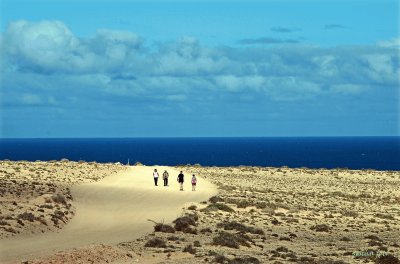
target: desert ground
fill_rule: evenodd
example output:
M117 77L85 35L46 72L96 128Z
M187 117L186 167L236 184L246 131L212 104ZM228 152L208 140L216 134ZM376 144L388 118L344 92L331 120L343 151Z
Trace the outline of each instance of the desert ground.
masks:
M156 166L130 166L77 162L16 162L2 161L0 173L1 194L0 232L0 263L237 263L329 263L333 264L354 263L400 263L400 172L367 170L249 167L213 167L191 166L168 167ZM161 173L166 168L170 173L170 187L153 186L151 173L157 167ZM180 169L186 174L185 191L181 193L175 179ZM192 193L189 180L191 173L198 176L197 191ZM53 222L61 214L56 211L64 213L63 218Z

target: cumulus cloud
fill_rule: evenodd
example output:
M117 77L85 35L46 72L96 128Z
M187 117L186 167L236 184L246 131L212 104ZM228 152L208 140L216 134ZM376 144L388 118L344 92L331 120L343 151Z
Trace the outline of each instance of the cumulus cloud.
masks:
M74 103L69 98L92 98L97 101L102 100L111 100L110 95L119 98L124 97L143 100L158 98L166 98L172 102L184 102L191 98L204 98L209 101L220 97L225 93L240 94L241 98L267 98L278 101L289 100L306 100L328 94L345 96L369 91L378 87L397 87L399 75L399 54L392 44L383 42L377 46L323 48L300 44L297 40L268 38L250 39L242 39L239 43L247 45L238 47L211 47L204 45L195 38L185 37L173 42L160 43L155 47L147 47L144 40L132 32L101 29L85 39L75 36L67 26L59 21L45 21L39 22L17 21L9 24L1 39L1 49L3 86L8 99L18 101L11 93L25 94L18 102L26 104L51 104ZM55 94L54 98L35 96L35 93ZM264 46L251 44L276 44ZM284 45L289 43L297 43L297 45Z

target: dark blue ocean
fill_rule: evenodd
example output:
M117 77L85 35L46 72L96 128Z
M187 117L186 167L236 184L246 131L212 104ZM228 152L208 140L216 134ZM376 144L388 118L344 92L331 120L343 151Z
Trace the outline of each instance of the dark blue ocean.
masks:
M37 161L35 160L59 160L63 158L76 161L81 160L103 162L120 162L126 164L129 158L131 164L139 161L146 165L160 165L199 164L209 166L236 166L241 165L278 167L283 166L294 167L327 168L373 169L382 170L400 170L400 137L312 137L290 138L269 138L159 138L71 139L0 139L0 159Z

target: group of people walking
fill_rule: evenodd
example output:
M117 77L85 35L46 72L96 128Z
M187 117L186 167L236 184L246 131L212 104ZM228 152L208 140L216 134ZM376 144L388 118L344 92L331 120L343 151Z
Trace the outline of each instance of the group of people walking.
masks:
M183 191L184 175L182 171L181 170L177 178L177 182L179 183L180 187L180 191ZM164 186L169 186L168 183L169 174L167 170L165 170L162 175L164 184ZM158 182L159 174L157 170L158 169L154 169L153 175L154 181L155 186L158 186ZM193 173L191 181L192 187L192 191L195 191L196 189L197 179L195 175Z

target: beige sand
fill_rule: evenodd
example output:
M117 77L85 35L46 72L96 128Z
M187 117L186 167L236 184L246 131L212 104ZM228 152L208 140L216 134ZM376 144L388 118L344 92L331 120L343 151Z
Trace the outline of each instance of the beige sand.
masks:
M22 235L0 240L0 263L11 263L52 254L60 250L89 245L93 243L108 243L113 244L123 241L130 241L152 231L154 226L148 219L160 222L170 222L178 216L183 205L188 202L198 202L206 200L217 192L215 186L199 177L198 181L201 186L195 193L191 191L189 174L186 174L185 191L181 192L176 181L178 170L168 167L158 167L135 166L127 167L126 171L115 174L95 183L86 183L72 187L71 191L76 209L76 215L64 228L57 232L49 232L42 234ZM160 177L159 187L154 186L152 174L155 167L161 172L166 168L170 173L170 187L164 187Z
M203 263L236 263L255 264L264 263L281 264L285 263L314 264L346 264L359 263L400 264L400 171L353 170L343 169L325 170L327 169L244 167L186 167L181 168L202 176L218 186L218 197L214 197L205 204L201 203L194 209L186 208L187 214L196 214L198 218L194 226L198 233L176 231L174 234L155 232L138 241L132 241L120 244L122 249L140 253L139 263L162 263L166 264ZM146 247L146 243L155 237L162 239L166 242L165 247ZM189 251L186 256L180 255L185 251ZM220 236L227 233L231 236Z

